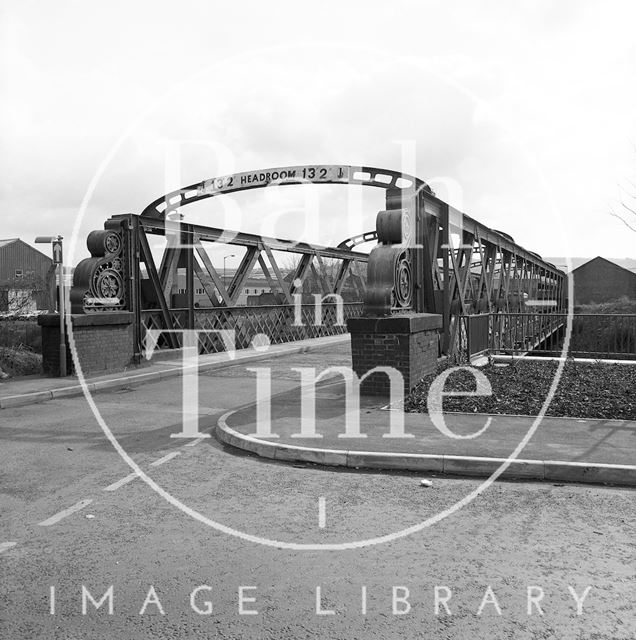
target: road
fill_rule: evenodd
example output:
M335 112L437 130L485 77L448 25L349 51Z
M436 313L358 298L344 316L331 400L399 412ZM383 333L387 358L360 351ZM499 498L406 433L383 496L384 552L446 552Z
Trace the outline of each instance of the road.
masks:
M181 383L178 378L94 395L97 408L122 447L161 489L202 516L235 532L228 534L185 514L133 473L107 439L84 398L63 399L0 412L0 573L0 634L2 638L116 639L141 638L592 638L634 638L634 491L629 489L499 481L467 505L432 526L388 543L334 551L286 548L294 545L349 544L402 530L444 511L479 486L479 480L429 477L432 487L421 486L421 475L352 471L268 462L222 446L213 437L195 441L169 438L181 430ZM236 367L200 376L200 430L212 429L221 414L254 400L254 375ZM284 393L298 384L291 367L337 364L342 356L335 349L328 353L307 353L272 361L274 393ZM112 585L112 616L107 598L97 611L85 594L86 615L82 615L82 586L98 601ZM528 590L544 597L528 616ZM579 598L589 588L579 616L572 592ZM244 539L241 534L266 539L267 545ZM449 615L439 600L450 594ZM434 612L437 586L439 616ZM56 591L52 614L51 587ZM320 587L319 614L315 601Z

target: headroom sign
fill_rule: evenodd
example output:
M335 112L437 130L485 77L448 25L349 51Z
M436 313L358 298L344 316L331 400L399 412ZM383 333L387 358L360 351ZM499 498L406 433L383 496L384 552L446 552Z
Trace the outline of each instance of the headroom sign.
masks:
M280 184L325 183L349 182L351 167L342 165L307 165L276 168L265 171L256 171L232 174L208 180L198 189L198 195L207 195L240 189L255 187L273 186Z

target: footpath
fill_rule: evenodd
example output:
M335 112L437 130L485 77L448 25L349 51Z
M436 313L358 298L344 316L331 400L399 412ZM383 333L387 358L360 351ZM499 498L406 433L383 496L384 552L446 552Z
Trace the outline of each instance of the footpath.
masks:
M558 482L580 482L636 486L636 421L544 417L535 427L535 417L521 416L446 413L444 417L445 425L455 437L441 431L426 414L402 414L401 409L386 407L386 401L376 397L361 397L359 413L360 437L346 437L347 409L344 384L338 375L316 385L315 437L300 437L302 396L298 373L291 372L290 367L313 366L318 370L349 361L349 337L345 335L271 346L267 351L239 350L232 361L225 353L199 356L198 371L229 380L217 386L215 402L220 406L236 408L222 416L216 426L215 436L223 443L270 459L357 469L381 469L461 476L495 477ZM83 387L77 378L31 377L0 382L0 410L84 394ZM116 374L88 378L85 383L90 394L177 377L184 373L180 359L158 359L141 368ZM272 437L258 436L257 406L253 403L254 373L245 370L256 362L271 367L275 378L285 379L286 389L272 396L268 404ZM390 437L391 419L402 418L406 437ZM475 438L468 437L482 429L490 419L489 427ZM523 450L517 450L525 438Z
M167 355L157 351L157 357L137 367L122 371L105 375L92 374L84 376L82 381L76 374L63 378L38 375L7 379L0 382L0 409L23 406L63 397L83 396L84 388L91 393L111 390L181 376L185 368L194 368L193 362L184 364L179 353ZM198 356L196 365L201 373L209 372L239 365L268 360L305 352L333 348L331 347L349 349L349 334L268 346L267 351L252 348L235 351L234 358L229 358L226 352Z

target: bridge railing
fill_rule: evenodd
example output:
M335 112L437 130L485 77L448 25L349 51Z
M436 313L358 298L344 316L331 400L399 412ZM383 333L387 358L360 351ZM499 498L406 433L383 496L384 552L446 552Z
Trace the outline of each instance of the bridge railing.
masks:
M506 313L486 314L473 318L483 318L488 316L487 331L482 325L479 346L488 343L488 351L495 354L560 356L562 351L568 315L564 313L538 313ZM636 359L636 314L574 314L572 318L572 333L567 355L573 357L616 359ZM472 348L475 343L468 339L466 345L468 356L477 353ZM481 321L465 316L468 329L474 323ZM466 334L470 339L470 328Z
M235 349L248 348L257 334L265 334L272 344L343 334L347 332L346 319L362 315L363 302L343 302L341 318L336 304L323 302L320 316L316 318L316 306L312 304L292 305L273 305L201 308L194 310L194 326L189 326L189 310L185 308L168 310L175 329L196 329L202 331L198 336L201 354L214 353L227 350L221 331L233 331ZM159 330L164 328L163 318L161 310L141 310L141 322L143 334L150 330ZM156 348L161 350L171 348L166 335L160 335ZM178 347L182 344L181 335L177 332L175 337Z
M542 352L546 355L550 354L559 355L567 320L567 314L561 313L535 313L503 313L491 314L491 326L490 331L491 345L490 352L511 355Z
M618 359L636 359L636 314L574 314L573 319L571 343L569 351L570 355L581 357L598 357Z

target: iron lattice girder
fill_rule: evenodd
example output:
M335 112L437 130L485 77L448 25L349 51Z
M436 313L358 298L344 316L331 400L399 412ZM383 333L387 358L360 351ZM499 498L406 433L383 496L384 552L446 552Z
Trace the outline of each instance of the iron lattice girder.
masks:
M296 280L305 281L310 272L324 294L341 292L347 279L360 295L364 293L359 264L369 262L369 255L354 250L355 245L379 239L376 231L367 232L344 241L336 248L253 234L165 220L167 215L188 204L222 194L276 185L314 183L367 185L385 189L388 214L394 216L396 209L403 209L414 225L416 246L408 247L415 277L412 307L418 311L433 311L444 315L444 351L453 350L458 330L457 315L496 308L508 310L512 302L518 303L528 294L552 298L562 304L565 274L533 252L527 251L506 234L489 228L438 199L422 180L396 172L366 167L319 165L312 167L297 167L288 169L313 171L317 178L253 181L239 182L244 176L275 176L285 169L271 169L208 180L176 191L156 200L138 216L130 214L112 217L113 222L127 223L147 246L146 233L168 236L168 244L159 269L154 269L149 249L141 251L166 327L172 325L165 318L177 268L186 266L188 300L187 323L180 314L178 322L183 326L193 327L196 322L193 295L195 274L199 279L216 309L234 307L247 277L258 262L273 291L281 290L289 304L301 287L295 285ZM203 248L204 242L215 242L243 247L247 250L229 286L221 280ZM276 250L299 255L292 283L284 278L273 254ZM324 262L327 258L340 261L338 273L328 274ZM460 248L452 247L451 235L460 234ZM326 178L318 177L324 169ZM230 186L229 179L237 180Z
M156 200L143 210L141 218L146 225L148 221L163 222L169 214L188 204L220 195L270 186L312 183L368 185L386 190L387 209L407 207L417 218L417 241L420 247L411 253L415 277L413 309L442 312L446 318L460 309L464 313L491 309L502 290L503 270L504 257L507 253L515 264L514 277L520 299L524 288L538 295L537 273L545 277L545 292L560 301L564 274L535 253L526 250L505 233L489 228L438 199L425 182L415 177L383 169L337 165L317 165L313 166L274 168L206 180L172 192ZM334 284L328 282L321 264L321 257L341 259L341 272L347 275L344 251L351 251L359 243L377 239L377 232L368 232L344 241L336 249L218 229L199 230L204 240L219 241L246 246L268 247L269 252L278 250L317 255L318 264L306 260L298 267L309 268L325 293L339 288L339 277ZM445 256L455 251L450 247L451 221L459 223L462 245L469 239L471 251L458 251L458 266L452 254L450 262ZM275 265L271 265L287 301L297 287L282 282ZM450 263L462 270L461 276L449 272ZM351 255L354 260L367 261L366 257ZM445 290L440 300L434 294L441 289ZM438 258L442 258L444 265L441 273ZM479 255L479 261L473 261L473 255ZM444 321L448 331L449 320ZM453 290L449 295L449 282Z
M296 268L292 282L291 289L292 293L294 293L301 288L308 273L310 267L313 261L313 256L310 254L303 254ZM346 259L342 261L342 265L351 260ZM300 281L301 287L296 286L297 281Z
M169 308L164 295L163 287L159 278L146 235L142 226L137 226L137 234L139 245L139 260L144 262L146 266L146 270L153 287L160 308L165 328L172 328ZM168 338L168 342L171 347L176 346L175 337L171 334Z
M293 301L288 284L285 280L283 275L276 261L268 244L263 243L263 247L276 277L277 282L283 293L288 303L292 303Z
M230 300L232 305L236 304L237 301L244 284L252 271L257 261L261 259L261 251L256 247L249 247L242 259L238 269L228 288Z
M311 269L324 294L341 292L348 277L359 295L363 294L364 286L360 282L360 275L355 267L357 262L367 262L369 256L363 253L239 232L211 228L183 223L179 224L179 234L166 232L168 226L164 220L148 220L132 214L115 215L110 219L137 228L141 243L141 260L146 263L149 277L159 303L165 303L167 308L178 268L185 267L189 281L196 275L214 306L232 306L236 304L244 283L258 262L273 292L277 289L282 291L288 303L293 301L292 294L300 290L293 282L287 283L272 251L284 251L300 255L300 260L293 279L303 282ZM245 246L247 250L230 284L224 283L207 255L203 243L215 240L238 246ZM160 267L156 269L146 238L147 233L167 236L168 244L164 250ZM333 283L322 258L340 260L338 275ZM221 303L214 294L214 288L219 292ZM191 284L186 287L188 291L193 288ZM266 256L269 266L264 261ZM319 265L317 270L314 261Z
M215 294L215 288L213 280L210 277L208 272L202 268L196 257L193 263L195 274L202 286L208 298L213 306L219 306L219 301Z
M194 246L204 266L206 271L220 295L225 304L229 304L231 301L230 296L224 283L211 262L202 244L198 238L195 239Z
M253 234L192 224L181 223L181 228L189 228L196 237L205 242L216 242L231 245L261 248L266 245L270 250L313 255L318 251L323 258L346 259L344 258L366 261L369 256L364 253L320 245ZM166 225L165 221L140 217L140 223L147 233L165 235ZM128 218L128 214L113 217L113 219Z

